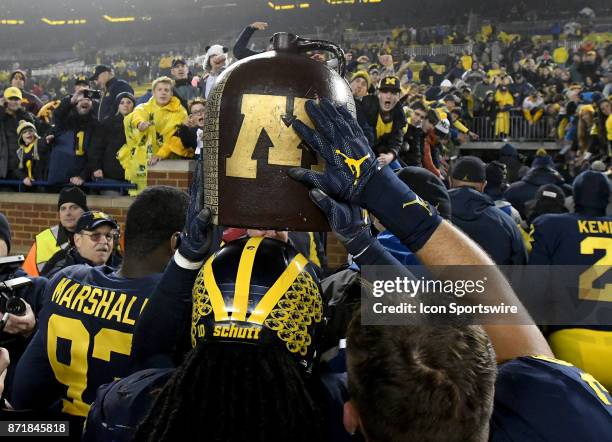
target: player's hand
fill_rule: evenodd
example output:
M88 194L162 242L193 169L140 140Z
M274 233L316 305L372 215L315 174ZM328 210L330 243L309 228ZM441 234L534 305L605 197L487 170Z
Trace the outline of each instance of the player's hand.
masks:
M268 27L268 23L266 22L255 22L251 24L250 23L250 27L255 29L258 30L264 30Z
M29 177L25 177L22 181L25 186L31 187L33 183L32 181L34 181Z
M8 350L4 348L0 347L0 397L2 396L4 387L4 382L6 375L8 366L10 365L10 359Z
M313 188L317 188L338 202L345 202L366 208L372 213L411 250L418 251L429 239L437 227L442 221L434 207L422 200L386 166L379 169L376 159L361 128L345 107L334 107L329 100L323 99L320 106L309 100L306 104L306 109L317 130L311 129L299 120L294 121L293 126L297 134L321 155L326 162L326 167L323 173L297 168L289 169L289 176Z
M325 160L326 166L324 173L320 173L305 169L295 168L289 171L290 176L311 188L318 188L331 197L339 201L345 201L359 204L359 196L370 178L377 170L377 162L376 157L369 145L366 137L357 122L345 107L336 107L327 99L322 99L320 105L311 100L306 103L306 109L317 130L312 129L299 120L295 120L292 125L297 134Z
M334 234L338 239L352 255L359 255L371 244L372 238L370 226L364 215L364 211L358 206L354 204L342 203L334 200L319 189L314 188L310 192L310 198L325 214Z
M178 250L179 254L191 262L202 262L208 255L213 243L214 232L213 231L214 227L211 222L212 218L212 212L210 208L206 207L198 212L196 217L187 220L185 229L180 235L180 240Z
M26 337L29 337L34 331L36 324L36 318L30 304L23 300L26 307L25 314L21 316L9 314L6 324L3 331L10 334L19 335Z
M93 177L96 178L100 179L104 178L103 170L102 169L98 169L93 172Z

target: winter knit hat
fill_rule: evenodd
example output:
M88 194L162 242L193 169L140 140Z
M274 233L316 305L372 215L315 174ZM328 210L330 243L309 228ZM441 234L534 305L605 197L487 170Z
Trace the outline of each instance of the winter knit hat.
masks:
M34 124L26 120L20 120L18 124L17 131L16 131L18 136L21 136L22 132L26 130L26 129L30 129L34 131L37 137L38 137L37 131L36 128Z
M609 180L603 173L590 170L587 170L578 175L575 179L573 185L573 190L574 200L576 208L576 212L581 212L581 208L595 209L604 211L608 204L611 192Z
M538 168L545 167L554 168L554 164L551 156L547 153L545 149L541 148L536 151L536 156L531 165L532 168Z
M62 205L69 202L77 205L82 208L85 212L89 211L87 204L87 198L85 193L80 189L76 187L63 188L59 195L58 204L58 211Z

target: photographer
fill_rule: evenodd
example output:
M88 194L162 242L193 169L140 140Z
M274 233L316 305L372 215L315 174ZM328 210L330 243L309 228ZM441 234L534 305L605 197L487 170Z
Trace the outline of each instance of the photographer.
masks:
M31 278L32 283L18 288L13 291L5 288L2 284L15 278L28 276L19 266L22 261L15 261L15 263L8 263L0 264L0 291L4 295L21 299L22 302L11 302L4 296L0 296L0 318L4 318L9 302L13 307L17 304L23 314L16 314L8 313L4 327L0 332L0 347L4 347L10 353L13 363L8 369L4 383L4 397L10 401L11 390L15 368L19 359L25 350L36 328L38 314L42 308L44 299L43 295L47 282L46 278ZM4 258L9 255L11 243L11 233L8 221L4 215L0 213L0 258ZM0 353L0 386L2 383L2 362Z
M91 175L88 164L88 156L94 139L99 136L100 125L93 112L92 91L85 89L64 98L54 113L55 129L55 136L50 155L48 182L52 184L65 184L69 182L78 186L82 185Z

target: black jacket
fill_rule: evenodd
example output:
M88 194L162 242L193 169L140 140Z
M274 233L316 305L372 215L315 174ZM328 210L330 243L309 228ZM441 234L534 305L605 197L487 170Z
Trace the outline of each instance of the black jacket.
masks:
M191 80L189 79L190 78L186 79L175 80L174 91L174 95L178 98L185 109L188 110L188 105L190 101L197 97L204 97L204 91L200 87L196 87L191 84Z
M188 148L197 149L197 133L198 127L189 127L184 125L180 125L177 131L177 133L184 147Z
M90 180L91 174L88 158L91 152L94 140L100 136L100 124L95 117L93 109L86 115L79 115L71 101L71 95L61 100L59 107L54 112L54 120L56 125L54 142L50 151L48 181L52 183L62 184L68 182L71 177L78 176L85 180Z
M123 181L125 180L125 171L117 159L117 152L126 142L125 132L123 122L124 118L122 114L118 114L101 122L99 136L94 138L90 154L88 155L89 169L92 172L99 169L103 170L104 178Z
M51 280L55 274L64 268L74 265L82 264L86 264L90 266L94 266L92 262L84 258L80 255L75 247L72 247L60 250L53 255L45 265L40 273L42 275Z
M99 121L102 121L115 115L117 106L116 101L117 95L123 92L128 92L133 95L135 90L125 81L114 77L108 81L106 85L106 91L104 92L100 102L97 116Z
M406 166L415 166L422 167L422 154L424 147L425 134L421 128L416 127L409 123L405 136L404 137L404 141L400 155L400 159L404 162Z
M518 210L522 218L525 219L527 214L526 213L525 203L534 198L539 187L546 184L553 184L557 185L563 189L569 191L565 193L571 194L571 187L565 184L563 177L556 170L549 167L537 167L529 169L527 173L521 180L511 184L504 194L505 198Z
M20 120L26 120L37 125L37 121L34 115L24 110L20 110L14 115L7 114L4 107L0 107L0 179L19 179L18 169L19 161L17 156L18 144L18 137L16 131Z
M263 51L260 52L254 51L248 48L248 43L253 34L255 33L256 29L248 25L241 33L235 43L232 51L237 60L238 60L254 55L256 55L263 52Z
M50 149L44 137L39 138L37 146L38 160L32 158L32 175L34 180L43 181L47 179ZM17 168L11 170L11 172L17 179L22 180L28 176L27 164L27 155L24 155L26 158L20 162L17 154Z
M402 144L404 135L403 130L407 123L406 117L399 102L391 111L391 120L393 123L391 132L380 136L376 136L376 128L380 112L380 107L378 97L373 95L364 97L361 101L356 103L358 117L358 121L362 126L365 133L374 131L374 141L371 146L377 156L382 153L392 153L396 159L399 154ZM363 122L365 122L366 127L363 127Z

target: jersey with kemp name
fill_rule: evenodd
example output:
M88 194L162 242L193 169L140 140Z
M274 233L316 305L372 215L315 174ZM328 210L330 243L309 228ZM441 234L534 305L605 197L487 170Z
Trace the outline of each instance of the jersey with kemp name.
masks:
M591 217L574 214L549 214L538 217L534 222L534 247L529 264L552 265L609 265L612 260L612 217Z
M602 385L589 374L566 362L542 356L516 358L499 366L495 388L494 411L491 420L491 432L489 440L493 442L528 441L612 441L612 398Z
M41 319L43 339L49 362L57 381L65 387L62 397L62 411L75 415L86 416L98 386L129 374L132 337L136 322L146 305L161 276L157 274L138 279L128 279L120 277L109 267L73 266L59 273L53 280L48 292L49 303Z
M612 272L609 271L612 264L612 217L590 217L577 214L548 214L537 218L534 222L534 243L529 263L533 265L546 265L549 276L545 278L553 286L550 290L558 299L562 298L571 303L564 307L564 314L571 310L573 312L564 316L565 324L583 325L588 327L608 330L612 329Z

